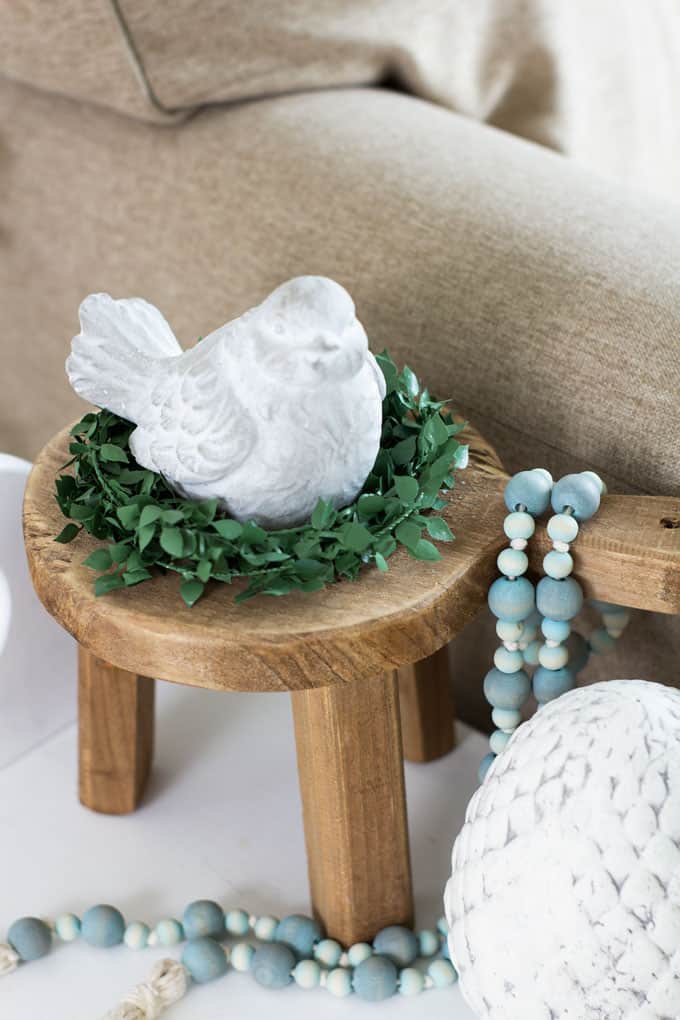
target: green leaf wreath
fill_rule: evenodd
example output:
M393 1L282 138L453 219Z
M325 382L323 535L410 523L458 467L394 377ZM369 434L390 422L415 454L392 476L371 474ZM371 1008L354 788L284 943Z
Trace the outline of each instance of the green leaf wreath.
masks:
M155 568L181 574L181 596L190 607L200 598L209 580L227 583L242 576L250 582L235 598L240 602L259 594L283 595L295 590L314 592L339 579L355 580L363 564L374 563L382 572L388 569L387 560L401 544L418 560L439 560L441 555L430 539L441 542L454 539L446 522L436 513L447 505L442 495L454 485L453 471L467 464L467 448L455 439L465 425L454 422L444 402L433 398L407 366L400 372L386 351L376 358L386 379L381 446L373 468L356 502L338 511L320 498L308 523L289 529L266 530L253 522L241 523L221 513L215 500L193 501L179 497L161 475L140 467L131 456L128 442L135 425L106 410L87 414L72 428L70 446L72 474L61 475L56 482L56 499L64 515L71 519L55 541L68 544L84 529L108 545L91 553L84 562L99 573L94 585L97 596L150 579Z

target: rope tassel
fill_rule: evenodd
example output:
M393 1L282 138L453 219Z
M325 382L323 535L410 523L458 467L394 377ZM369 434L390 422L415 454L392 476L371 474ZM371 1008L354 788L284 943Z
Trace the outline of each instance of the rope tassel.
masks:
M188 973L182 964L172 959L162 959L156 963L149 977L148 981L139 985L121 1001L119 1005L105 1015L104 1020L156 1020L170 1006L186 995L189 979Z
M20 957L9 943L0 943L0 976L8 975L16 970L20 961Z

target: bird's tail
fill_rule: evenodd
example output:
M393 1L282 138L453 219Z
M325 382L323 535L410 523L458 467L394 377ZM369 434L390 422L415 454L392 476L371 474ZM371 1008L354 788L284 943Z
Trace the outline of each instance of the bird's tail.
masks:
M71 353L66 362L66 371L71 385L80 396L94 404L134 421L148 398L148 387L157 370L159 361L180 355L182 350L164 317L154 306L140 298L115 300L107 293L90 294L81 304L79 311L81 331L72 341Z

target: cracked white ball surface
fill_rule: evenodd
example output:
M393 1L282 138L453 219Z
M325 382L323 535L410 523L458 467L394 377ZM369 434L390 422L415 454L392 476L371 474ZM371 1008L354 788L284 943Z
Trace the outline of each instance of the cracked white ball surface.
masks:
M468 805L465 824L453 848L452 873L445 894L451 956L459 972L462 994L481 1020L677 1020L680 1016L680 691L639 680L617 680L577 689L546 705L515 734Z

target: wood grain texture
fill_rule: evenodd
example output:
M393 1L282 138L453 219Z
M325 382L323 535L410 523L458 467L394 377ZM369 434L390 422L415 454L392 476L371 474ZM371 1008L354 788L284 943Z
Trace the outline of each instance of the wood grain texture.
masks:
M314 911L329 935L345 945L372 939L378 930L389 924L413 924L413 907L397 684L395 672L365 680L355 686L341 685L293 693L292 698L310 883Z
M81 562L99 543L84 534L67 547L52 541L64 523L53 496L54 479L67 457L68 430L63 430L40 454L27 485L24 514L25 541L34 585L47 610L91 652L129 671L204 687L239 690L296 690L361 680L422 659L449 641L485 603L487 588L496 575L495 558L504 544L502 525L505 512L502 496L506 478L487 444L473 433L470 440L480 453L459 477L444 514L457 540L440 546L443 558L437 563L417 562L402 549L391 558L388 574L367 569L356 584L341 583L315 594L294 593L281 599L261 596L244 606L234 606L233 596L240 586L212 585L194 609L185 608L179 596L179 577L158 577L135 588L115 591L97 600L93 593L93 574ZM598 515L584 526L574 548L579 575L589 596L665 613L680 613L680 529L663 523L680 519L680 498L664 497L606 495ZM532 544L533 566L540 566L540 541Z
M129 673L102 661L81 648L79 652L79 790L81 802L90 809L107 814L124 814L135 810L142 796L150 771L153 753L154 721L154 681L148 677Z
M446 645L436 653L411 665L401 667L397 672L400 704L404 759L414 762L429 762L447 754L455 747L454 712L449 670L448 650Z

